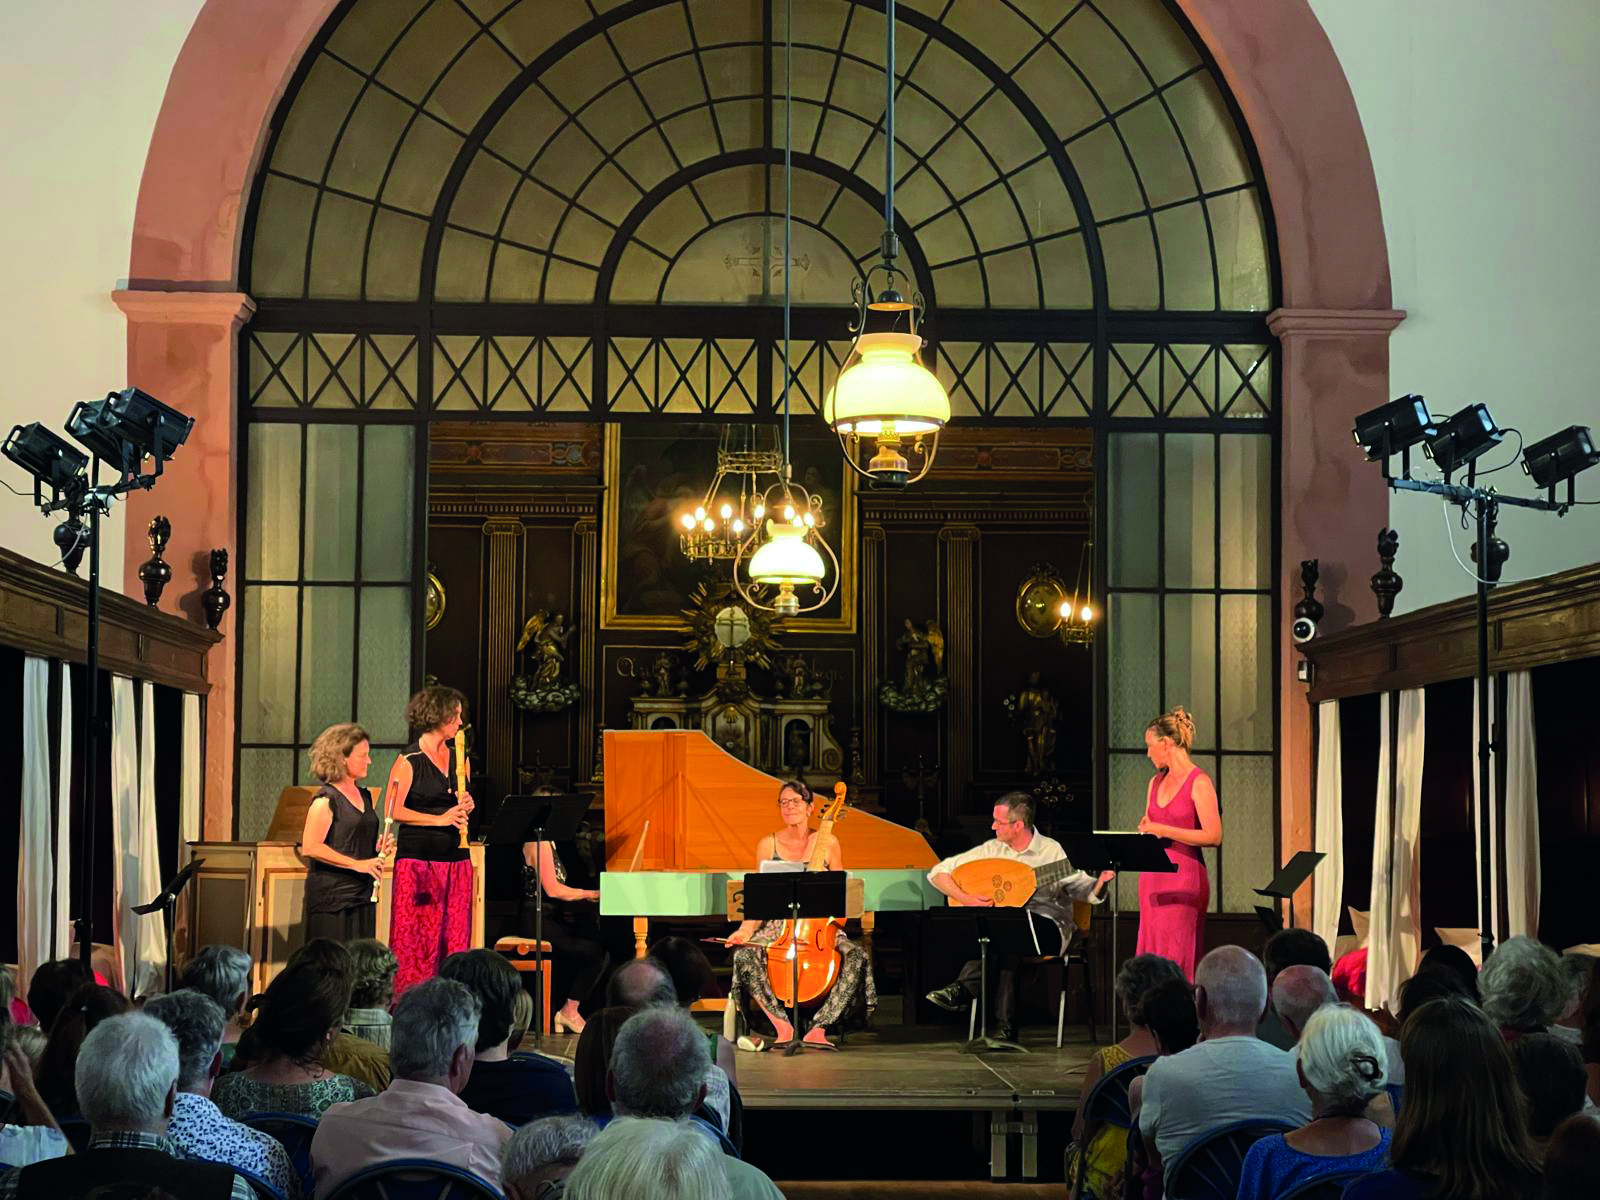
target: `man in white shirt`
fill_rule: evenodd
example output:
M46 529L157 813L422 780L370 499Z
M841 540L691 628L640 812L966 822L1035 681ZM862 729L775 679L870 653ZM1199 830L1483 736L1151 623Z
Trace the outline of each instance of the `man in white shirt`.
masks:
M1006 794L994 805L992 827L995 837L969 851L945 859L928 872L928 881L958 906L993 906L993 899L964 892L955 880L952 872L967 863L990 858L1014 859L1036 869L1068 860L1060 843L1036 830L1034 823L1035 802L1030 794L1018 791ZM1071 911L1062 901L1081 900L1097 905L1099 888L1115 874L1106 870L1097 879L1082 871L1071 871L1069 863L1066 877L1035 894L1026 907L1055 921L1061 936L1060 950L1064 953L1073 928ZM993 1024L995 1036L1004 1041L1014 1040L1014 988L1017 957L1003 954L990 972L994 979ZM927 994L927 1000L949 1011L960 1012L978 994L982 972L979 959L967 962L955 982Z

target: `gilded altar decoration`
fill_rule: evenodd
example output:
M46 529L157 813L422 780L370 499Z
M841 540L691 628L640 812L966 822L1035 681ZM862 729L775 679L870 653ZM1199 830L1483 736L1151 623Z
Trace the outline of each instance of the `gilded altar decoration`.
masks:
M425 580L425 631L431 631L440 623L446 609L447 599L445 587L432 562L427 564Z
M1045 638L1055 634L1061 622L1060 609L1067 596L1064 581L1058 571L1052 564L1035 564L1028 572L1018 587L1015 603L1015 615L1020 626L1032 637Z
M743 606L732 584L724 580L698 584L690 598L691 607L685 609L682 614L690 632L682 647L695 655L694 670L703 670L712 665L717 667L719 679L744 676L747 665L771 670L781 649L776 640L776 618L769 611Z
M575 630L565 624L565 614L559 613L552 617L548 611L541 609L533 614L526 623L516 647L516 653L528 655L524 672L514 677L509 685L512 703L529 712L554 712L567 708L579 698L579 687L561 680L565 659L565 646Z
M1051 693L1040 683L1040 672L1029 673L1027 684L1020 693L1007 697L1003 703L1009 715L1021 728L1025 745L1027 774L1036 777L1047 775L1055 769L1054 753L1059 729L1059 705Z
M942 706L948 693L948 682L944 669L944 636L936 618L929 618L924 627L918 627L912 619L906 618L894 646L905 655L900 680L887 680L879 686L879 702L893 711L904 713L931 713Z

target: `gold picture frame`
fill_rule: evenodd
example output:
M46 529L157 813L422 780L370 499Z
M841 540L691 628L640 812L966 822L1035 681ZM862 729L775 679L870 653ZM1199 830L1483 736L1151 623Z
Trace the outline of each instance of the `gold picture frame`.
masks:
M714 575L727 576L728 564L689 564L678 549L677 517L679 508L698 502L713 473L717 441L715 426L641 421L606 424L604 435L601 570L601 627L606 630L688 630L685 616L695 584ZM807 473L823 476L819 486L827 512L829 495L837 496L838 521L829 520L823 533L838 556L841 575L838 592L820 612L783 621L782 630L809 633L852 634L856 632L856 579L859 563L856 476L843 461L833 433L819 430L816 437L797 435L794 440L795 478L803 483ZM652 460L652 443L680 448L692 443L698 457L699 442L704 442L704 461L676 473L661 470ZM662 583L645 596L630 572L642 560ZM632 551L623 562L625 511L635 523L625 536Z

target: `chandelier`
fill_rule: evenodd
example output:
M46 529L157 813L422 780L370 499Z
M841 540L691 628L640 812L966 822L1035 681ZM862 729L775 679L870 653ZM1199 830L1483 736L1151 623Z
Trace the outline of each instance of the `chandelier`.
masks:
M693 562L737 559L741 545L766 516L765 496L759 477L781 475L784 458L775 436L765 438L766 427L724 425L719 436L715 473L699 504L679 514L681 552ZM771 440L771 447L761 443Z
M837 434L847 463L877 487L903 487L927 475L936 454L939 431L952 415L945 388L918 357L924 341L917 329L924 311L923 298L909 285L909 277L896 265L900 248L894 225L895 69L895 0L886 0L884 229L880 245L881 259L851 284L856 316L849 328L856 341L824 403L824 419ZM873 452L865 467L859 460L864 445ZM874 277L881 275L881 290L874 292ZM915 470L905 453L908 449L917 462ZM878 328L868 329L869 313ZM903 315L906 327L897 328Z
M1080 554L1080 561L1072 595L1061 603L1058 610L1059 621L1058 630L1063 644L1087 646L1093 644L1098 615L1093 603L1092 586L1092 542L1085 541Z
M793 374L791 363L793 189L792 184L792 0L785 4L784 192L783 255L783 367L781 456L777 480L761 493L752 510L755 526L739 546L734 560L734 582L742 597L752 605L785 618L822 607L837 592L840 562L820 532L823 524L822 500L792 480L790 431L790 397ZM733 520L730 504L729 529ZM701 518L702 530L708 518Z

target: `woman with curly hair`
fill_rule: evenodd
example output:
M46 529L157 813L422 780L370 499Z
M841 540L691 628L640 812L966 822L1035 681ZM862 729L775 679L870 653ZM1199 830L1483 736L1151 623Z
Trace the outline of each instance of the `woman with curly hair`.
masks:
M388 848L370 790L358 784L370 767L372 757L368 733L358 724L341 722L323 731L310 747L310 770L322 783L307 812L300 851L309 862L305 893L305 939L325 937L342 942L374 936L376 929L375 884L382 874L382 855Z
M406 705L407 726L418 735L397 760L388 778L385 813L399 826L394 870L390 941L398 962L394 987L396 999L411 985L435 976L445 957L470 948L473 875L464 835L473 805L470 795L458 794L456 750L453 739L462 726L464 696L453 688L434 685L420 690Z

